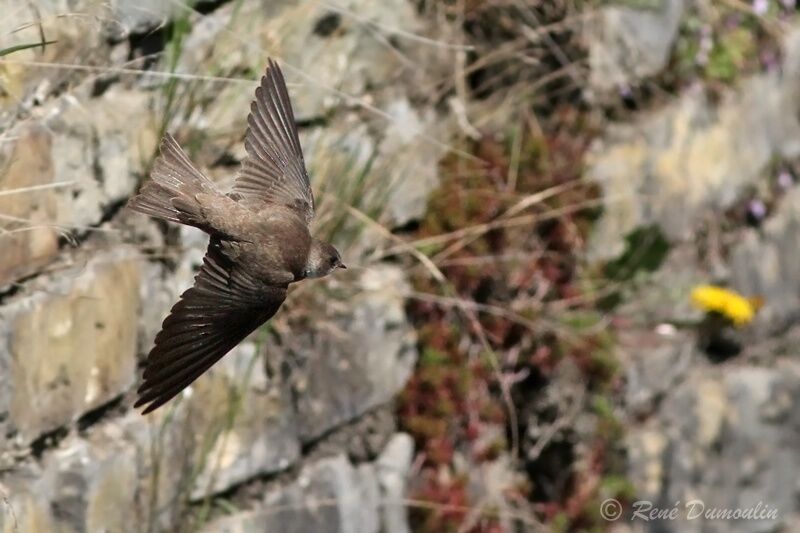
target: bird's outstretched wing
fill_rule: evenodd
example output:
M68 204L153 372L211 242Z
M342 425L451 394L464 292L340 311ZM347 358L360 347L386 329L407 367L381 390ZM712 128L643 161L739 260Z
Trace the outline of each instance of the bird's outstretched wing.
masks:
M212 238L202 266L196 277L194 286L183 293L165 320L145 363L144 382L138 390L139 395L135 408L147 404L143 414L149 413L174 397L259 326L273 316L285 299L286 287L265 286L240 269L223 254L220 241Z
M314 201L309 179L305 166L289 96L282 73L277 63L270 59L267 69L255 94L248 120L248 129L245 140L246 156L230 194L239 195L250 207L261 208L269 204L279 204L293 209L309 225L314 215Z

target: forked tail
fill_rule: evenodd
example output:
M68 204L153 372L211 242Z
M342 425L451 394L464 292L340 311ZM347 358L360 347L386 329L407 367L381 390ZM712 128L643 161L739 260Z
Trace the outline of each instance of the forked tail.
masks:
M156 159L151 172L151 178L142 187L138 195L129 200L128 207L143 214L174 222L203 227L205 218L200 204L197 199L197 194L219 194L213 182L196 169L186 154L171 135L166 134L160 144L160 156Z

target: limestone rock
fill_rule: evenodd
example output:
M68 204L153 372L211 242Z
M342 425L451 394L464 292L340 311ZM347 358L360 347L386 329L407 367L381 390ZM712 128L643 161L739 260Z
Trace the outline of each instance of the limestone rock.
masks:
M44 450L41 460L24 462L0 473L0 499L11 512L0 513L0 530L13 531L13 523L17 523L21 531L140 531L149 527L158 530L172 530L187 518L185 505L198 478L207 478L206 465L218 465L219 480L229 479L230 467L214 453L214 439L235 438L240 434L233 430L228 438L219 434L221 420L217 419L217 425L204 425L199 417L185 408L185 404L145 418L135 411L94 424L86 433L71 434L53 448ZM257 449L248 465L256 475L259 453ZM272 438L277 449L281 446L280 438ZM282 427L268 433L273 437Z
M98 99L91 99L82 103L73 98L63 98L42 112L39 118L20 125L9 132L11 142L0 144L0 188L4 193L0 198L0 229L9 230L0 236L4 252L0 257L0 286L36 272L54 258L58 251L58 237L64 232L74 231L82 233L99 224L111 208L134 192L155 147L155 125L150 114L150 97L144 93L122 90L111 90Z
M385 204L388 209L388 218L394 226L402 226L423 216L427 207L428 196L439 184L437 163L446 153L445 147L432 141L429 136L437 137L445 132L445 128L439 124L436 116L429 112L424 114L416 111L406 99L392 101L387 108L393 119L387 128L379 148L380 158L377 163L375 170L388 185L388 194Z
M145 93L115 88L104 93L100 98L79 102L69 98L61 99L46 117L45 125L54 134L52 158L54 165L54 180L73 182L71 186L60 190L58 197L58 223L71 227L93 226L101 220L107 207L130 196L136 189L156 146L155 122L151 112L151 98Z
M427 206L427 196L438 184L438 163L447 150L430 139L446 135L447 129L433 113L424 113L411 106L407 99L399 99L387 104L393 120L386 125L381 121L379 128L384 132L379 136L375 134L375 119L365 120L356 113L341 114L324 126L306 129L300 134L317 201L318 221L317 227L324 228L330 217L342 216L342 205L351 205L384 225L391 227L401 226L422 216Z
M685 7L685 0L655 0L643 6L607 5L598 10L597 17L587 24L589 42L590 86L600 92L622 88L635 83L640 79L656 74L667 65Z
M420 110L410 104L409 93L414 94L426 80L432 84L437 74L414 68L391 48L395 47L409 56L430 51L414 39L400 39L389 48L376 39L376 32L391 35L424 31L408 2L393 0L387 4L352 0L339 5L343 11L327 9L323 4L272 2L265 8L256 3L244 3L240 9L228 4L201 20L187 38L180 69L189 72L200 72L213 64L216 72L250 72L254 82L208 83L198 90L204 100L204 113L190 112L186 118L193 129L192 137L202 140L208 164L229 153L239 160L244 157L242 143L250 101L269 54L282 62L297 119L302 122L312 119L324 120L323 127L309 127L310 133L301 139L318 201L325 203L323 191L341 202L352 203L365 213L381 212L389 226L401 226L423 214L429 193L438 183L438 162L447 150L442 142L452 130L448 116ZM430 67L432 71L450 72L450 57ZM359 181L365 184L358 192L352 189ZM338 165L343 158L351 158L345 167Z
M30 106L33 100L43 100L60 85L77 78L82 75L69 69L30 67L17 61L35 61L43 63L70 64L76 63L91 64L105 64L109 56L109 48L104 45L104 28L114 19L106 3L87 0L43 0L32 3L21 3L14 0L0 0L0 12L3 16L0 26L0 49L14 46L40 43L43 35L47 41L58 41L54 43L15 52L7 57L11 61L0 66L0 131L7 130L5 120L13 117L19 109Z
M40 468L32 466L16 469L10 476L7 472L0 481L0 526L4 532L25 531L36 533L44 533L56 530L57 522L50 505L49 488Z
M194 445L199 441L199 433L208 428L197 428L180 412L169 409L159 415L146 417L132 410L119 417L115 417L91 427L86 439L90 448L103 448L113 445L122 445L134 449L135 455L128 460L135 466L134 499L119 498L116 505L126 505L133 508L135 515L134 524L146 524L154 530L172 530L184 517L185 505L190 487L201 461L201 454ZM120 531L137 530L130 525Z
M188 437L173 426L154 424L138 413L130 411L126 415L100 422L81 435L71 434L53 448L44 450L40 461L26 461L0 474L0 497L5 494L10 512L0 513L0 527L4 531L98 531L133 532L152 527L157 530L168 530L175 526L182 508L177 504L192 472L191 449L185 445Z
M267 494L264 499L263 508L231 516L210 524L206 531L253 533L264 531L283 531L290 533L312 531L323 533L378 533L378 524L376 479L370 465L352 466L342 454L335 457L321 460L304 468L295 483Z
M381 266L365 270L359 281L360 292L350 298L345 312L337 316L331 314L294 335L291 343L287 345L289 356L299 361L302 366L293 373L297 402L297 426L301 440L305 442L315 439L330 429L355 418L371 408L388 401L404 386L416 360L415 334L406 321L403 303L407 287L402 271L396 267ZM336 294L326 294L326 298L337 298ZM324 322L334 321L334 328Z
M381 531L389 533L409 533L407 506L405 504L407 484L407 474L411 467L414 451L413 440L409 434L399 433L390 440L376 462L376 471L382 495L382 526Z
M112 0L109 4L114 23L109 25L109 31L119 39L132 33L143 33L165 24L171 19L176 18L186 17L192 12L191 8L192 2L174 1L165 2L158 0Z
M675 104L644 118L634 125L612 128L603 142L597 145L589 158L588 178L598 183L603 190L605 211L592 236L591 255L598 259L618 256L624 250L623 237L639 226L657 223L671 239L681 240L690 237L701 214L710 210L730 207L745 188L755 184L761 177L761 173L775 156L792 157L800 154L800 123L797 118L796 84L791 77L783 78L776 74L767 74L746 81L738 93L728 95L716 110L712 110L703 94L696 91L685 94Z
M412 6L401 0L393 0L379 4L363 0L348 0L337 5L342 11L332 11L322 4L281 1L267 4L245 3L239 8L224 6L208 17L186 39L187 54L182 58L182 70L197 71L199 65L212 65L224 72L246 68L260 77L268 54L280 58L286 62L285 73L291 89L301 89L291 91L296 114L301 118L321 116L337 106L353 104L344 95L373 100L367 96L368 87L385 87L393 85L392 81L398 70L409 69L400 57L376 38L374 32L382 27L394 29L393 33L420 31L421 23ZM420 45L409 40L395 44L401 48Z
M800 424L794 406L800 398L800 365L784 361L776 368L744 366L719 372L696 372L684 383L671 392L662 407L660 415L628 436L632 479L638 491L637 497L651 501L657 507L670 508L677 502L701 500L707 509L741 509L756 508L760 502L763 509L776 511L775 518L762 517L758 520L718 521L701 518L668 523L664 526L689 531L775 531L798 519L796 507L796 481L800 472L800 460L795 452L800 438Z
M58 230L50 225L57 218L56 190L39 188L53 183L53 164L51 156L52 139L48 131L39 124L30 124L17 129L16 141L0 144L0 204L0 230L0 249L4 250L0 256L0 286L33 273L51 260L58 251Z
M0 523L5 531L133 531L132 525L137 521L135 501L137 486L136 453L131 445L123 441L106 440L99 446L77 437L70 437L55 450L47 454L40 465L28 464L2 476L0 484L9 495L7 504L13 512L0 512Z
M0 410L4 415L2 424L3 438L16 437L16 441L26 444L42 434L74 421L83 414L124 392L133 383L136 361L137 318L140 305L139 298L140 268L136 255L124 250L100 254L72 271L63 271L40 291L17 298L0 308L0 338L3 344L0 350Z
M394 491L401 486L410 464L413 451L409 435L398 434L391 441L376 463L353 465L342 455L321 459L304 467L292 483L267 493L258 508L220 519L208 525L204 531L238 533L270 531L336 533L403 533L409 531L400 496Z
M46 473L54 476L53 485L55 492L51 505L60 523L75 521L77 530L94 531L125 531L137 518L134 506L137 476L134 450L128 443L109 441L100 446L90 446L84 441L76 440L53 453L45 463Z
M796 260L800 237L800 190L793 189L783 198L777 210L764 224L760 230L747 230L731 252L731 278L736 287L744 293L751 295L759 295L764 299L765 305L757 315L757 322L772 331L780 331L800 316L800 263Z
M302 479L268 494L263 506L271 524L296 521L303 532L328 516L336 530L406 532L405 480L414 450L410 436L396 435L376 461L353 465L341 452L349 447L334 442L334 458L303 460L303 446L389 400L404 384L415 362L415 339L404 313L405 281L399 267L381 266L354 273L352 281L326 280L318 291L335 293L321 319L293 330L296 343L275 342L280 324L272 323L245 341L173 402L146 418L129 408L140 356L146 354L170 306L190 283L208 240L199 231L166 230L158 223L130 223L119 209L139 184L153 154L161 124L159 78L36 67L8 62L0 66L0 190L64 183L68 185L0 197L0 212L26 220L2 225L2 230L38 226L0 237L0 286L36 273L0 303L0 507L0 529L6 531L110 531L171 530L191 513L187 505L296 465ZM191 26L177 70L185 73L237 78L259 77L268 54L283 60L319 202L319 228L331 228L343 205L352 205L371 216L386 212L385 225L404 224L423 212L428 191L436 185L436 166L445 149L430 139L447 137L447 119L420 105L419 91L451 72L449 59L417 69L413 58L431 48L406 34L424 34L424 22L406 0L392 0L387 4L348 0L335 11L323 4L291 1L216 3L209 15L188 14ZM120 65L140 52L135 37L187 12L182 2L47 0L26 6L0 0L0 47L38 41L40 28L59 43L17 53L11 59L85 65ZM205 166L225 162L210 173L233 177L232 157L240 161L248 107L256 84L242 79L217 83L181 80L176 86L174 132L189 137L184 145ZM306 503L310 494L319 509L278 516L270 510L277 501ZM361 460L373 459L393 429L382 428L361 447ZM65 231L78 236L80 251L59 250L58 237ZM94 231L122 228L133 236L96 237ZM131 242L156 256L145 263ZM281 368L275 375L265 371L269 364ZM363 436L343 432L352 442Z
M296 422L288 389L281 386L264 386L263 381L263 367L260 363L262 353L252 344L245 344L225 357L224 365L214 369L210 376L197 382L187 403L188 415L192 427L204 428L196 433L195 448L199 452L196 456L196 475L190 498L199 499L208 494L215 494L256 476L283 470L296 462L300 455L300 443L297 435ZM231 369L233 365L239 366L238 372Z

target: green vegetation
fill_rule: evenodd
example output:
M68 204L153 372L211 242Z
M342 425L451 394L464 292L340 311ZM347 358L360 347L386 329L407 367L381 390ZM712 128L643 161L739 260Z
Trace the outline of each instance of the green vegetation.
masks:
M639 227L626 237L626 249L618 258L603 265L583 265L584 246L597 215L597 192L581 180L585 152L613 109L598 109L584 101L571 83L582 83L577 70L569 71L564 59L579 63L587 52L570 37L569 17L598 3L553 2L550 8L533 9L533 18L518 9L491 3L469 3L460 14L468 23L480 70L471 79L474 94L484 98L514 93L503 101L529 117L501 131L485 130L480 137L461 146L474 160L451 156L441 163L442 184L430 198L427 216L408 239L443 275L445 282L419 266L412 270L415 296L407 310L418 327L421 356L418 366L400 399L397 411L403 428L415 437L423 468L410 496L433 504L413 512L413 527L419 531L499 531L501 515L534 519L553 531L603 530L609 525L598 513L599 503L610 496L624 502L633 499L633 487L624 475L620 451L625 431L618 410L622 368L615 355L616 336L612 312L664 263L672 248L658 226ZM682 24L669 69L645 85L659 87L632 97L678 92L698 81L719 92L748 74L773 68L779 59L778 23L790 14L780 2L770 2L767 12L759 15L742 2L702 2L691 6ZM563 405L542 407L543 390L564 387L558 368L577 367L582 397L578 410L595 423L592 432L576 436L567 421L560 427L555 421L568 409ZM472 491L482 468L501 457L511 457L515 470L527 472L527 478L507 486L500 509ZM515 43L516 31L537 17L538 28L558 28L540 45L517 49L519 54L479 54ZM525 434L527 430L553 427L560 438L542 442ZM613 2L655 9L655 2ZM573 78L551 76L560 67ZM456 9L447 2L439 9L449 13Z
M612 353L613 333L595 328L601 318L583 289L579 256L595 215L591 207L597 191L581 182L582 154L595 133L590 121L565 107L554 112L541 136L529 130L516 131L499 141L487 136L467 146L477 159L467 162L455 155L442 162L443 183L430 199L428 214L412 237L448 279L444 286L419 267L413 278L416 298L407 309L417 325L422 355L417 368L400 399L398 411L404 429L413 435L424 460L422 474L411 497L437 503L442 511L414 510L414 524L418 531L455 531L463 524L469 509L480 504L470 498L470 472L460 464L482 465L510 454L520 467L526 466L525 450L537 444L526 438L520 412L528 412L545 386L559 386L552 382L554 369L568 359L581 371L586 390L595 391L593 405L609 405L619 368ZM588 503L576 510L572 484L552 498L536 500L537 488L529 481L507 487L507 501L532 500L549 510L545 514L574 525L589 522ZM621 434L610 408L597 414L596 449L610 449ZM476 531L495 531L499 523L491 505L481 510ZM516 165L516 185L511 191L506 180L512 167L514 145L522 145ZM562 444L553 444L539 452L544 458ZM556 314L549 311L572 301ZM606 475L601 463L597 476Z
M780 53L778 38L781 33L779 29L779 18L790 14L780 1L771 0L765 13L757 14L744 2L703 2L690 5L688 14L684 17L674 50L672 66L664 74L682 83L689 83L698 79L710 84L732 84L743 76L776 66Z
M0 50L0 57L24 50L35 48L40 48L44 49L46 45L55 44L58 41L52 40L50 41L44 41L37 43L25 44L17 45L1 49Z

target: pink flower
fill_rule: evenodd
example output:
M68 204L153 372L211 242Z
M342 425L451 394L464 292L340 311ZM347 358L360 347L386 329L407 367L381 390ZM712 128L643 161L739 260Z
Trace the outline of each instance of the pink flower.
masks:
M769 5L769 0L753 0L752 8L755 14L759 16L763 16L767 13Z

